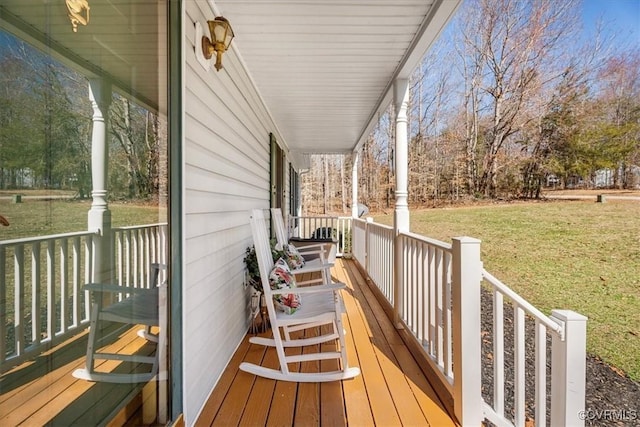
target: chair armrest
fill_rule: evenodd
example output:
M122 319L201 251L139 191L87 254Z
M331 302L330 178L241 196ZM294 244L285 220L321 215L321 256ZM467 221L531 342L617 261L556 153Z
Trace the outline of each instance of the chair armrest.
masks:
M319 254L325 252L325 250L323 249L310 249L296 248L301 255L315 254Z
M316 251L299 251L300 256L306 261L311 260L320 259L322 263L325 263L328 256L328 251L320 250Z
M337 245L334 243L326 243L319 246L319 249L312 250L310 249L305 249L299 250L302 248L311 248L311 246L298 247L299 252L303 257L307 257L312 256L321 258L323 263L326 262L331 264L335 263L336 254L337 250Z
M296 246L297 249L302 252L302 251L306 251L310 249L311 248L322 248L320 249L315 249L318 250L328 250L324 248L326 246L334 244L335 243L328 242L326 243L317 243L306 245Z
M324 283L324 282L323 278L316 278L318 279L303 280L305 281L296 280L296 285L299 286L307 286L311 284L318 283Z
M90 283L83 286L83 290L94 292L107 293L126 293L131 294L142 293L146 293L152 290L154 288L146 288L126 287L113 284Z
M338 282L336 283L322 285L308 286L292 288L284 288L275 290L271 290L271 294L282 294L301 293L324 292L335 291L347 288L346 287L346 284Z
M312 264L310 265L307 263L301 267L290 270L294 274L304 274L302 273L321 271L327 269L329 269L335 266L335 262L329 262L325 260L321 260L321 262L317 264ZM316 260L311 260L314 261Z

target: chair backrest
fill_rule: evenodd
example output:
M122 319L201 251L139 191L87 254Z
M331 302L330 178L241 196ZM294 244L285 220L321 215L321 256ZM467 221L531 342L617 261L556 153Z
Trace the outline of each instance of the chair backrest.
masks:
M280 208L271 208L272 223L275 229L275 232L278 244L284 247L288 242L288 238L283 216L282 212Z
M256 209L251 212L250 222L259 269L264 294L267 300L271 300L271 290L269 280L269 275L274 264L270 244L267 226L263 210ZM271 308L269 303L267 308Z

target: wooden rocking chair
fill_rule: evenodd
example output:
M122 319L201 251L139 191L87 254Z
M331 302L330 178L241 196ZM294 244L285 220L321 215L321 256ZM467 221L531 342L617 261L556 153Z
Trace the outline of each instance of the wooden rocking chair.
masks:
M345 283L336 283L299 287L292 290L288 288L272 289L268 278L274 266L264 214L262 210L253 210L250 220L267 308L273 332L273 338L259 337L250 337L250 343L275 347L278 357L280 369L273 369L246 362L240 364L240 370L271 379L298 382L322 382L348 379L359 375L361 369L348 366L342 318L342 305L339 291L345 288ZM329 372L307 373L290 371L289 364L303 362L338 358L342 365L340 370ZM302 304L293 314L277 311L273 299L274 295L285 295L293 292L301 294ZM315 345L337 340L337 351L323 351L308 354L286 355L285 348ZM324 335L307 338L293 338L290 332L330 324L332 330Z
M337 247L335 243L328 242L326 243L317 243L305 245L296 245L296 249L305 260L305 264L302 268L295 269L294 274L302 274L307 272L322 271L322 282L326 284L331 283L330 276L330 269L335 264ZM289 243L281 208L271 208L271 215L276 236L278 248L285 248Z

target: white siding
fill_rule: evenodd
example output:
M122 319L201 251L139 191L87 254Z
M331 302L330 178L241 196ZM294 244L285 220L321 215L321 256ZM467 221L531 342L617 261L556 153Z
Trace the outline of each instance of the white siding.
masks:
M200 41L195 39L194 22L205 23L214 17L206 1L185 1L184 44L185 67L184 178L183 187L184 219L183 333L183 347L184 375L183 392L184 412L187 425L193 424L202 407L248 328L247 293L243 288L245 249L252 244L247 212L254 208L269 208L269 132L278 134L241 63L231 50L223 56L224 69L217 73L214 68L206 72L195 58L194 45L200 46Z

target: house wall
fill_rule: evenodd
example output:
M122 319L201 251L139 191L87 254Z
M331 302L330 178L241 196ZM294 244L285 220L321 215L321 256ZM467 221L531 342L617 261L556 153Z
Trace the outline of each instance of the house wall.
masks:
M182 200L184 204L183 305L183 408L187 425L193 424L228 362L247 331L248 325L248 290L243 289L245 249L253 243L248 221L250 208L269 208L270 193L269 188L269 133L273 132L281 140L272 121L240 60L232 49L223 55L224 68L219 72L204 69L196 59L193 46L200 46L200 40L195 40L194 24L198 20L206 29L206 20L215 17L206 1L184 1L184 55L186 63L184 71L184 175Z

